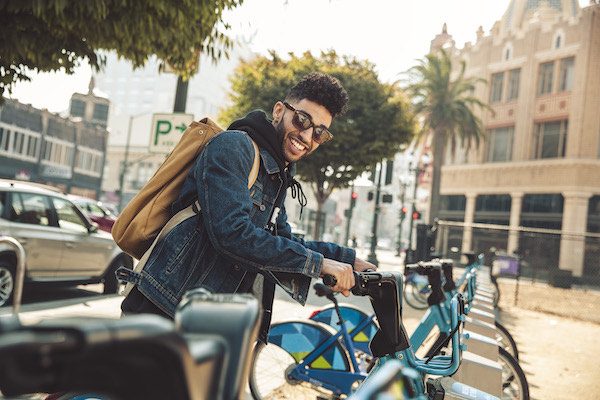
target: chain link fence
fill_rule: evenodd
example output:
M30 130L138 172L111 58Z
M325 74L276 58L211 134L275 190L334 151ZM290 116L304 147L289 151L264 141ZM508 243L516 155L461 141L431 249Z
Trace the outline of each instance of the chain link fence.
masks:
M583 234L566 233L559 230L520 227L512 230L507 226L486 224L440 221L435 232L435 249L445 257L460 259L464 241L469 239L468 231L471 230L471 251L485 254L485 265L492 266L496 256L514 256L519 259L520 269L518 302L514 295L517 291L517 283L514 278L504 277L499 280L505 303L516 304L520 307L600 323L600 315L596 312L600 307L600 234L591 233Z

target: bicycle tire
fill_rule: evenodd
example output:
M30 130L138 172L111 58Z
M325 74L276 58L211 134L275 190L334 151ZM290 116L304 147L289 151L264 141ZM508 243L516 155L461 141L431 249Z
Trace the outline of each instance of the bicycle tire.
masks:
M508 330L499 322L495 320L495 324L497 331L497 340L502 344L498 344L509 352L518 362L519 359L519 353L517 345L514 339Z
M263 342L258 342L255 347L252 356L248 379L249 387L251 395L254 400L261 400L285 398L301 399L313 399L318 396L326 396L330 393L325 393L320 389L305 382L301 382L293 383L288 381L285 376L287 370L293 365L297 365L291 356L289 357L290 363L284 367L280 365L271 372L267 371L269 375L269 379L273 379L276 381L269 381L270 386L276 386L271 392L260 387L262 383L259 384L257 375L259 372L257 367L259 362L258 359L266 348L272 350L278 349L281 355L288 353L277 345L270 343L267 347ZM277 386L278 382L277 379L283 384ZM265 379L266 378L262 378L261 382Z
M493 304L494 308L497 308L500 300L500 291L499 286L496 280L492 280L492 283L495 289L494 293L493 294Z
M429 306L426 300L422 301L414 291L418 292L418 289L414 283L410 282L406 282L404 288L403 293L403 297L407 304L414 309L421 310L427 309Z
M499 363L502 368L502 394L500 398L503 400L529 400L529 386L525 374L517 361L511 354L501 347L499 347Z

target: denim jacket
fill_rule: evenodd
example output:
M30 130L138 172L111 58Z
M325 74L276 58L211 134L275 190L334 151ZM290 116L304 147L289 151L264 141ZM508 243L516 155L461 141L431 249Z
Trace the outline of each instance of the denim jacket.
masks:
M324 257L354 265L355 250L330 243L300 240L292 236L283 203L286 195L277 196L284 188L276 161L266 150L260 149L260 167L256 182L248 190L248 178L255 156L255 151L249 136L243 131L226 131L216 136L206 145L186 179L178 200L173 206L173 214L198 200L201 207L198 215L179 224L158 243L141 273L131 277L143 294L168 314L172 316L184 293L193 288L202 287L212 292L233 293L239 290L247 274L261 273L284 289L292 298L304 305L310 286L311 279L320 277ZM266 229L276 207L280 208L276 221L276 236ZM274 204L279 196L281 204Z

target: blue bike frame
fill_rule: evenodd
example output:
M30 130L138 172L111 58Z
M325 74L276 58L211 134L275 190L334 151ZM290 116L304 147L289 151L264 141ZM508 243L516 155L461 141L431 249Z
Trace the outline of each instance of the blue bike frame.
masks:
M348 332L344 324L337 333L318 346L304 358L304 360L288 373L294 379L312 383L332 391L337 394L344 393L350 393L354 382L365 380L366 374L359 371L359 367L354 354L355 350ZM341 335L346 345L345 350L351 363L350 367L351 371L340 370L318 369L309 367L312 363L339 340ZM363 329L367 324L366 322L362 324Z

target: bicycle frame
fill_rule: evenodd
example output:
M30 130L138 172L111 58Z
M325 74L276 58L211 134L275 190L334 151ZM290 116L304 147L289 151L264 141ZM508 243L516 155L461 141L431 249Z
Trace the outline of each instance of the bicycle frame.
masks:
M437 326L439 329L440 335L449 333L452 329L452 326L447 314L445 305L435 304L437 305L430 306L421 320L419 324L413 333L410 338L411 345L414 349L418 349L422 345L433 329Z
M365 379L367 374L360 371L355 354L355 349L349 333L344 323L342 323L338 332L334 335L330 337L305 356L301 363L288 372L289 377L296 380L305 381L332 391L337 394L350 393L354 384ZM321 356L342 337L345 346L344 350L350 371L342 370L320 369L311 367L311 364ZM363 329L372 321L372 317L362 321L355 329Z
M405 367L413 368L422 374L442 375L447 376L454 374L457 371L460 364L460 351L462 350L460 344L460 333L457 329L452 336L452 356L436 356L432 358L430 362L419 359L415 356L412 346L391 355L379 357L375 366L369 373L374 374L388 362L392 360L400 360ZM462 318L459 314L459 304L458 297L456 296L451 300L452 322L452 326L456 326ZM418 386L417 390L421 393L425 392L424 380L420 379L416 382Z
M370 325L374 322L375 314L368 315L353 306L345 304L340 304L340 313L344 310L354 311L361 314L365 314L363 318L359 319L357 324L348 331L348 333L352 342L353 349L370 355L369 341L355 340L356 336L360 334ZM313 313L310 317L311 320L324 323L334 328L340 325L339 316L338 316L334 306L329 306L313 312ZM348 324L348 319L344 319L344 325Z

